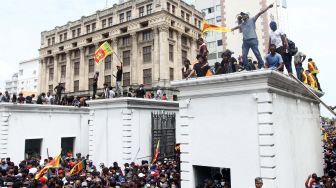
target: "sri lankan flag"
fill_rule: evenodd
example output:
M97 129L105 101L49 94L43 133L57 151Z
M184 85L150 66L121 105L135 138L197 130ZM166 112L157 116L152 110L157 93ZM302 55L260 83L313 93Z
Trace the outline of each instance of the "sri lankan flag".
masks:
M156 162L157 159L159 154L159 148L160 140L158 140L158 144L157 142L155 153L153 159L152 164Z
M35 179L39 179L41 177L51 168L58 168L60 167L61 151L58 155L45 166L35 175Z
M202 33L211 32L209 31L216 32L229 32L233 31L229 28L225 27L212 24L207 23L204 19L202 23L202 29L201 27Z
M98 64L109 55L113 52L113 50L109 43L108 42L104 42L95 52L95 62Z
M83 160L81 161L74 166L71 170L69 175L72 176L77 174L81 172L86 166L85 160Z

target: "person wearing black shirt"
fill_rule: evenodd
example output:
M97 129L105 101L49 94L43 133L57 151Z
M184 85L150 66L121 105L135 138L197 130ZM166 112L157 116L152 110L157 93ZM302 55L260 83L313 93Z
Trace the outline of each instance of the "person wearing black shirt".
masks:
M119 65L117 65L117 69L116 80L116 95L118 96L122 96L123 94L122 82L122 63Z
M32 102L33 98L35 98L35 94L30 95L32 96L28 96L25 98L26 104L33 104L33 100Z
M59 83L54 89L54 90L56 93L55 100L55 104L59 104L61 103L61 99L62 91L66 90L65 89L62 84L63 83Z
M144 86L142 83L136 91L136 97L139 98L144 98L144 96L146 92L144 88Z
M192 72L191 72L187 78L190 78L195 72L197 76L198 77L202 77L206 76L206 74L209 69L210 68L208 64L205 60L201 55L197 55L197 57L196 57L198 61L198 63L194 64Z
M97 71L94 76L93 81L93 92L92 99L95 99L96 97L97 86L99 74L99 72Z

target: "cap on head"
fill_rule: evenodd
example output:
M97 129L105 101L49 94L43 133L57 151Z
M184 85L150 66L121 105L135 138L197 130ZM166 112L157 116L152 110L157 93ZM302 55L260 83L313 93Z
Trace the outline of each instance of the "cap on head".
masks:
M235 53L233 52L228 49L222 53L222 57L226 56L230 56Z

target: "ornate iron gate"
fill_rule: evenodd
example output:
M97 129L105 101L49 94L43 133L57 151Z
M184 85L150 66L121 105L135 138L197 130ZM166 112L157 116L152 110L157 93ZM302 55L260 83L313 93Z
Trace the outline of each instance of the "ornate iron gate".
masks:
M160 141L158 160L163 159L165 158L172 159L175 157L176 132L175 130L176 128L176 117L175 113L156 112L152 112L151 116L152 124L152 155L153 157L155 152L158 141L159 139Z

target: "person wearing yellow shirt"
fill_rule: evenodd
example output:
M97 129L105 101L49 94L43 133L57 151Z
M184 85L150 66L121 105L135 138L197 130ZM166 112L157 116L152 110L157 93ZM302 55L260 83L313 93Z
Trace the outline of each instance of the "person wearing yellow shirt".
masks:
M309 70L305 70L306 81L306 85L307 84L313 88L313 89L318 90L318 89L317 83L314 76Z
M318 90L322 91L321 86L320 88L320 84L318 80L317 75L319 72L319 71L315 63L312 58L309 58L308 61L308 69L310 72L315 78L318 89Z

